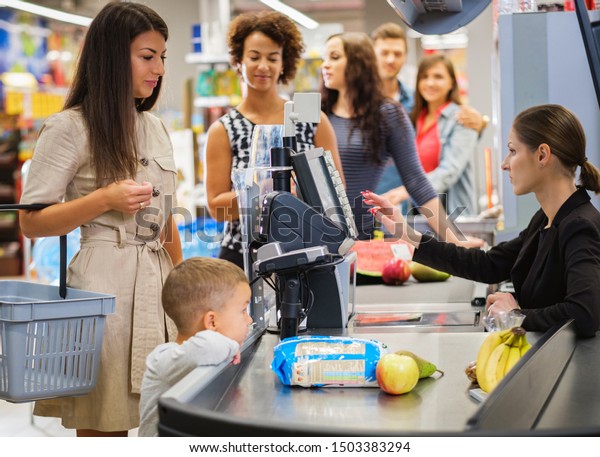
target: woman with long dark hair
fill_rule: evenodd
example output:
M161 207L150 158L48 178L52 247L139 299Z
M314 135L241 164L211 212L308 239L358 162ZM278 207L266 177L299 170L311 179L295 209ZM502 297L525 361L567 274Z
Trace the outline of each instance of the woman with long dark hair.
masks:
M23 233L30 238L63 235L81 226L81 247L68 268L68 286L116 296L116 312L107 316L97 386L86 396L40 401L35 405L34 415L61 417L63 426L77 429L77 436L124 436L139 424L139 393L146 357L157 345L165 342L174 329L163 311L160 296L163 283L168 273L182 258L179 236L171 211L175 204L176 170L169 135L163 123L149 112L158 98L162 84L168 28L156 12L144 5L127 2L111 2L103 8L90 25L79 59L74 82L63 111L47 119L40 131L22 198L21 203L49 203L53 205L39 211L23 211L20 220Z
M458 241L455 235L448 228L444 209L438 197L423 171L416 152L414 132L407 115L399 103L384 96L378 71L376 57L370 38L364 33L347 32L331 36L327 41L322 68L323 77L322 96L322 109L328 116L335 131L346 183L346 190L361 238L369 238L373 231L373 217L364 203L360 192L366 189L374 189L377 185L389 158L393 159L409 194L431 226L441 238Z

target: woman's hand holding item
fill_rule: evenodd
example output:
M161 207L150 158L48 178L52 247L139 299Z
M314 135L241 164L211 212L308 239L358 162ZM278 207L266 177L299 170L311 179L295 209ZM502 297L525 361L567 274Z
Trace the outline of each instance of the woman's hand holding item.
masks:
M134 214L138 211L151 204L153 188L152 184L144 181L140 185L136 181L129 179L118 181L110 184L103 189L105 193L107 204L109 210L114 210L129 214Z
M507 313L514 309L520 309L519 305L514 297L511 293L500 292L496 292L487 296L486 303L486 309L487 313L494 317L498 317L500 313Z
M482 321L487 331L491 332L504 330L522 325L526 316L521 312L521 309L512 294L508 293L496 292L488 295L487 300L486 311L483 316Z

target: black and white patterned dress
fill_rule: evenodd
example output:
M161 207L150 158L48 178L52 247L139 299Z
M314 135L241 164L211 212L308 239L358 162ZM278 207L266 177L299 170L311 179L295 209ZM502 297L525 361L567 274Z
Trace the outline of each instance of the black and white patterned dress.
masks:
M250 155L252 135L255 124L246 118L235 108L230 111L219 119L225 128L230 142L232 155L232 170L237 169L244 169L248 167ZM241 243L242 239L240 223L238 219L225 224L225 235L221 244L221 250L219 257L225 258L243 267L242 247ZM310 149L314 147L314 138L316 130L316 125L308 123L296 123L296 135L298 152Z

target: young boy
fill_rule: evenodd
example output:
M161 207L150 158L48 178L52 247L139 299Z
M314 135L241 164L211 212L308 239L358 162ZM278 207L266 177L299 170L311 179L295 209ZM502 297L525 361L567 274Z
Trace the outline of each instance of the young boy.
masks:
M251 296L251 290L243 270L227 260L199 257L195 257L184 261L172 270L165 282L162 293L162 301L165 312L174 322L178 331L176 342L170 342L158 346L146 359L146 369L142 382L140 404L140 424L138 436L158 436L158 397L198 366L209 372L210 368L229 360L235 364L239 363L240 353L240 346L246 338L252 319L248 314L247 309Z

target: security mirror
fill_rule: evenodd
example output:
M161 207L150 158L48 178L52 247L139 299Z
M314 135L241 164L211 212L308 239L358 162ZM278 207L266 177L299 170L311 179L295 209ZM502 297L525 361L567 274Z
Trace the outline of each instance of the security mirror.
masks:
M450 33L468 24L483 12L490 2L490 0L387 0L389 4L397 13L406 24L410 28L422 34L428 35L435 34L440 35Z

